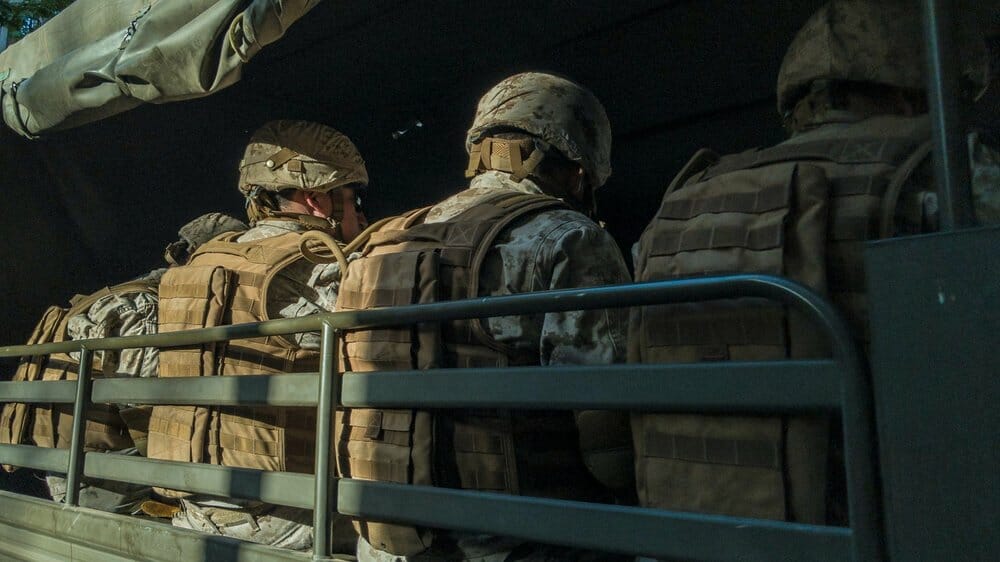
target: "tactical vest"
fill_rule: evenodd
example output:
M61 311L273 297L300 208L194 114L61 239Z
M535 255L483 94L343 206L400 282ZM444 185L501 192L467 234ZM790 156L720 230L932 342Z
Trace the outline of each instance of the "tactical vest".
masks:
M155 406L150 421L149 456L153 458L280 471L312 473L314 466L315 413L314 408ZM200 246L186 265L169 269L160 283L159 329L162 333L225 325L268 321L267 298L272 281L280 271L302 258L299 248L302 234L294 232L250 242L235 242L244 233L226 233ZM228 376L314 372L318 370L320 353L302 348L284 336L269 336L194 346L164 349L160 352L159 377ZM186 495L179 492L157 489L158 493L171 496Z
M927 119L890 117L869 119L840 130L836 136L718 158L701 150L669 187L658 213L640 238L635 280L646 281L715 274L752 273L779 275L794 279L829 297L847 316L863 343L868 340L862 242L893 234L898 201L909 177L929 153ZM640 502L643 506L813 523L825 522L829 421L826 417L636 414L632 418ZM629 330L631 362L655 363L824 357L829 355L827 344L816 335L818 329L779 305L745 298L704 303L635 308Z
M73 404L39 404L9 403L4 405L0 418L0 444L25 444L31 442L40 447L68 449L72 438ZM88 407L84 439L84 451L116 451L136 446L135 440L144 439L147 427L142 415L127 415L126 411L136 413L139 409L120 410L115 404L94 404ZM137 280L101 290L91 295L74 297L69 308L53 306L47 309L28 340L29 345L68 341L67 327L69 319L85 312L100 299L106 296L142 292L156 295L156 284L147 281ZM42 355L22 358L12 381L44 381L77 380L79 361L67 353L55 353L48 356ZM94 356L91 373L94 378L102 377L100 360ZM2 465L9 472L17 467Z
M571 413L482 409L448 410L373 409L353 408L337 412L337 458L340 474L345 477L549 497L588 499L595 486L584 468L577 445L576 430ZM360 259L354 261L339 290L337 309L344 311L472 298L479 295L480 269L499 232L517 220L545 210L566 208L559 200L550 197L499 190L497 194L442 223L422 223L428 209L422 209L392 221L373 234ZM490 337L483 319L346 332L343 339L342 368L345 372L404 371L446 367L497 367L538 364L538 353L517 352ZM355 527L374 547L399 555L412 555L429 548L435 536L431 530L358 520Z

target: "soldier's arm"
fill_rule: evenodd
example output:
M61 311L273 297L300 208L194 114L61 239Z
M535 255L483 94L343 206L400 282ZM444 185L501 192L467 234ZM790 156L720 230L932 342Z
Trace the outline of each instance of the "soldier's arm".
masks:
M579 288L626 283L631 279L619 249L611 237L597 225L582 218L564 223L549 233L537 266L539 278L535 285L545 289ZM617 309L553 312L545 314L539 342L541 364L606 364L624 361L627 309Z
M624 361L627 312L625 308L551 313L545 316L540 345L543 364L588 364L616 363ZM617 245L607 233L595 225L582 222L561 227L549 256L551 269L543 268L551 273L548 289L560 289L625 283L631 280ZM612 491L620 503L634 503L635 492L632 444L628 413L620 411L587 410L575 412L584 462L594 477Z

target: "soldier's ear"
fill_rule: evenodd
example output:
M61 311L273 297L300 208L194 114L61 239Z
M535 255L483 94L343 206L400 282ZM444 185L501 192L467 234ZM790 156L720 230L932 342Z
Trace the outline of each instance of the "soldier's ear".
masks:
M325 212L324 208L325 204L321 198L325 197L332 200L332 197L327 193L308 191L302 191L303 196L302 199L302 203L307 207L309 211Z

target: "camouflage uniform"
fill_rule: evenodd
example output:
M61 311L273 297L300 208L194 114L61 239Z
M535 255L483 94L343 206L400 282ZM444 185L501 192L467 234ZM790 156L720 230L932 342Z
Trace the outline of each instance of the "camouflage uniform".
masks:
M273 318L293 318L331 311L335 308L337 290L340 280L340 265L336 262L328 264L315 264L301 259L286 268L276 276L276 280L272 283L268 297L268 315ZM277 219L263 219L239 238L237 242L249 242L280 235L289 232L305 232L309 228L301 223ZM304 348L318 350L320 346L320 336L314 332L295 334L295 341Z
M522 224L509 228L499 236L481 274L480 291L481 296L499 296L554 289L596 286L627 283L629 275L617 246L609 234L577 211L557 210L537 214ZM547 313L542 319L530 316L495 317L487 320L489 333L501 343L538 353L541 365L558 364L603 364L619 362L624 359L625 316L620 309ZM435 205L428 214L427 223L440 222L457 215L500 189L539 194L544 193L530 178L514 183L505 172L489 171L473 178L469 190Z
M312 511L282 506L270 506L261 503L203 496L194 496L180 500L182 509L172 519L173 525L212 534L217 534L294 550L306 550L313 544ZM334 310L340 278L340 265L336 262L329 264L316 264L300 259L276 275L268 294L268 313L271 318L295 318ZM261 219L249 230L238 238L238 242L249 242L281 235L290 232L304 232L310 228L299 222L277 219ZM305 349L318 350L320 346L320 334L313 332L294 334L295 342ZM338 530L350 531L350 523L335 525ZM350 534L346 540L353 543L354 537ZM345 540L338 536L335 540Z
M157 333L157 295L148 292L137 291L108 295L99 299L85 311L69 318L67 322L67 336L71 340L147 335ZM138 504L150 496L150 487L106 480L86 479L80 491L79 502L81 506L120 513L134 513ZM248 228L243 223L220 213L208 213L186 224L178 232L179 240L169 245L164 258L171 264L181 263L198 245L223 232ZM158 365L158 348L131 348L119 351L97 351L97 356L101 364L104 377L156 377ZM45 477L52 499L60 503L66 494L66 477L49 472ZM156 269L136 279L157 286L166 269ZM110 453L128 455L141 455L140 449L134 447ZM122 404L118 407L123 410L136 405ZM79 352L70 355L79 362Z
M343 237L339 217L326 218L281 211L274 194L289 189L328 193L342 187L360 188L367 185L368 177L362 157L348 137L324 125L302 121L280 120L269 122L256 131L246 149L240 168L239 190L245 195L247 212L253 228L236 238L235 243L246 243L315 230L329 233L339 242ZM313 545L312 511L236 499L194 495L180 499L180 510L172 517L172 525L289 549L304 550ZM334 310L342 267L338 262L317 264L298 258L276 274L267 290L267 318L295 318ZM348 522L334 524L334 552L352 552L357 540ZM293 334L289 339L304 350L319 351L321 339L317 332Z
M556 210L539 213L501 233L485 263L480 278L480 294L484 296L502 296L543 290L573 288L627 283L630 279L620 251L610 235L581 213L569 210ZM498 342L538 354L540 365L617 363L624 361L627 312L621 309L549 312L543 315L494 317L487 320L488 331ZM448 537L455 547L447 552L432 552L410 557L400 557L374 548L362 538L357 548L360 562L393 562L449 559L488 562L514 560L526 561L600 559L600 555L565 549L528 545L522 540L454 532ZM436 205L429 212L426 223L440 222L457 215L500 189L539 194L544 193L530 178L514 183L505 172L489 171L473 178L469 189ZM511 553L525 550L523 558Z
M571 210L546 210L526 217L505 228L495 240L480 271L479 290L480 296L502 296L538 291L626 283L631 279L618 247L610 235L582 213ZM467 150L492 130L507 127L530 133L548 143L569 159L581 165L593 187L601 186L609 175L610 129L602 108L595 110L592 102L580 94L582 89L563 79L548 75L529 73L509 78L483 96L467 141ZM487 319L487 331L497 342L537 356L540 365L606 364L624 361L627 311L612 309L545 313L537 315L495 317ZM608 560L607 555L560 547L535 544L519 539L449 531L445 537L436 538L430 549L414 556L399 556L376 548L360 537L357 554L360 562L390 562L446 560L489 562L513 561ZM531 177L517 178L515 173L493 169L477 170L474 150L470 188L435 205L429 210L424 223L440 223L453 218L500 191L547 194ZM569 108L572 116L558 113Z
M146 292L134 292L102 297L87 310L70 318L67 325L67 334L71 340L79 340L121 336L136 336L156 333L156 296ZM137 504L149 496L150 487L106 480L86 479L79 492L79 505L95 509L120 513L133 513ZM136 348L119 351L97 351L105 377L156 377L158 349L154 348ZM63 502L66 494L66 478L61 474L47 473L46 480L52 499L57 502ZM157 284L165 269L157 269L137 279ZM112 453L127 455L140 455L135 447ZM79 352L70 354L79 362ZM125 409L129 405L119 405Z
M836 0L825 5L808 20L789 47L779 73L777 85L778 107L793 138L784 144L793 144L838 136L838 129L886 113L885 104L858 96L850 96L850 108L834 107L832 97L827 89L831 80L888 86L905 91L921 91L926 87L925 68L920 55L924 47L920 17L909 3L896 0L873 2L869 0ZM969 133L969 144L974 212L980 224L994 224L1000 221L1000 175L997 171L1000 154L995 148L982 143L977 133ZM978 98L984 92L989 76L989 62L981 34L974 32L977 23L963 18L959 24L965 32L957 34L964 90L970 98ZM929 159L909 182L901 207L911 207L909 214L924 212L928 228L936 228L936 195Z
M919 13L908 1L834 0L821 7L803 26L788 49L777 79L777 106L792 137L776 146L720 157L700 151L673 181L657 214L639 241L636 279L648 281L707 274L766 273L787 276L826 294L844 313L862 343L868 344L865 274L862 252L864 240L931 231L937 227L936 198L929 155L930 123L924 112L925 67L920 55L924 44ZM636 412L633 417L638 491L642 506L821 524L846 525L843 462L837 436L828 434L825 419L802 416L749 417L703 414ZM813 330L797 330L795 317L782 318L774 329L755 317L754 305L732 301L729 312L712 303L636 310L629 336L630 360L657 362L740 360L817 357L829 352L810 340ZM981 92L987 74L984 46L974 33L959 34L967 93ZM790 208L778 228L780 242L760 242L727 233L749 233L766 212ZM730 456L725 446L711 453L708 443L738 443L732 450L748 452L752 442L781 443L770 450L784 452L756 465L749 454ZM794 194L782 204L759 204L776 186ZM983 199L985 173L978 173L977 204ZM765 251L786 261L766 261ZM823 204L810 209L810 197ZM785 184L782 173L795 170Z

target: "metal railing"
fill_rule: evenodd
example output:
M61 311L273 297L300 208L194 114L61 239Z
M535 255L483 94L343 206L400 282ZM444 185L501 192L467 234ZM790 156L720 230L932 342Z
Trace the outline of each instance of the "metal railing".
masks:
M958 42L961 31L957 25L963 12L958 0L921 0L926 47L927 89L934 147L934 174L937 185L938 209L941 230L948 231L969 227L975 224L971 186L970 160L967 147L963 95L960 79L962 68Z
M331 506L346 515L518 537L541 542L672 559L809 560L881 560L882 551L876 492L871 398L863 359L843 320L830 304L800 284L771 276L742 275L567 290L322 315L171 333L0 348L0 358L81 351L78 381L0 383L0 401L74 403L74 429L69 452L14 445L0 446L0 459L9 464L68 473L67 505L77 505L79 482L85 476L314 509L314 560L328 559ZM679 412L773 413L840 409L844 433L850 528L842 528L527 497L331 477L331 421L336 406L353 407L513 408L657 410ZM500 369L439 369L416 372L335 373L338 330L558 311L694 302L736 297L761 297L796 308L830 339L833 359L685 364L535 367ZM92 401L102 403L307 406L317 407L316 476L82 452L84 411ZM89 359L94 351L146 347L171 347L322 330L320 373L261 376L91 380Z

